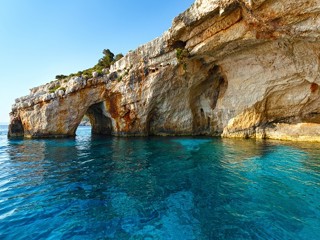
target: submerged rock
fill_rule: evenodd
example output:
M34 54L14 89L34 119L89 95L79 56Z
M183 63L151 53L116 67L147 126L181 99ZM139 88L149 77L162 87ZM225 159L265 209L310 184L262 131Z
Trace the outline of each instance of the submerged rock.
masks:
M30 96L17 99L11 113L12 120L10 128L15 129L17 123L21 124L24 137L73 136L84 114L90 117L94 132L124 136L149 135L201 135L254 138L267 138L320 141L319 129L320 123L319 84L320 28L319 1L259 0L255 1L239 0L197 0L189 9L174 19L172 27L160 37L130 52L105 71L103 77L95 76L87 81L76 76L60 87L66 88L63 99L61 91L52 96L38 91L44 91L49 88L40 86L32 89ZM36 96L43 100L32 101L31 107L28 98Z

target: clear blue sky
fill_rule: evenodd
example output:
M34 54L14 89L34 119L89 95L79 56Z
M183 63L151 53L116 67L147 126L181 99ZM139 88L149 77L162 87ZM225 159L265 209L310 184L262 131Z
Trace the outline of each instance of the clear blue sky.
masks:
M0 96L0 122L9 122L9 113L15 98L28 94L30 88L43 84L52 80L59 74L67 74L91 67L102 57L102 50L108 48L114 53L125 53L159 36L170 27L174 17L185 10L192 4L194 0L166 0L162 1L138 0L19 0L0 0L0 81L1 85Z

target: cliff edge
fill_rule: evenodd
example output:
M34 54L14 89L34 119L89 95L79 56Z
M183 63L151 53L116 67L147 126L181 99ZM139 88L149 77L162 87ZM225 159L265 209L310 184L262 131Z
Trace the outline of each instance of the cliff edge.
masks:
M315 0L197 0L189 9L175 18L172 27L160 37L134 50L112 65L109 72L101 76L94 75L89 79L74 77L53 82L31 89L30 95L17 99L12 108L8 137L22 136L28 138L45 137L62 137L73 136L84 114L90 118L93 133L124 136L169 135L202 135L232 137L283 139L289 140L320 141L320 100L319 96L320 70L320 0Z

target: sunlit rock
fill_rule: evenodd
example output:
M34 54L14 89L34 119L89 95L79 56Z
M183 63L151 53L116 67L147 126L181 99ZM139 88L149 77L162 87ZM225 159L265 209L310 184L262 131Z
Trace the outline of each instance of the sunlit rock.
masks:
M87 80L80 77L73 77L66 83L58 81L31 89L31 95L16 100L17 105L12 109L10 129L14 129L9 136L17 136L17 129L21 129L21 135L28 137L73 136L84 114L89 116L94 133L124 136L149 135L201 135L248 138L271 138L291 140L320 141L319 127L320 123L319 75L320 37L320 14L319 1L257 0L197 0L189 9L174 19L172 27L161 36L129 53L103 72L103 76L96 75ZM58 92L53 96L48 91L58 87L67 89L63 94ZM36 97L29 105L31 96ZM14 127L20 123L22 127Z
M97 72L92 72L92 77L95 78L99 76L99 73Z

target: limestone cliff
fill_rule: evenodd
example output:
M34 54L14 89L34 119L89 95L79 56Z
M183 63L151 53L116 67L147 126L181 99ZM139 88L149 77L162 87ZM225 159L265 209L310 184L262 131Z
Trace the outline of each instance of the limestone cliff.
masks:
M174 19L172 27L160 37L130 52L111 67L110 72L101 77L95 76L88 80L78 77L48 84L32 89L30 95L17 99L12 108L9 136L39 137L62 136L74 136L77 127L85 113L90 119L94 133L130 136L141 135L208 135L212 136L265 138L320 141L320 102L319 93L320 73L320 0L197 0L189 9ZM55 89L57 84L61 87L51 94L49 89Z

